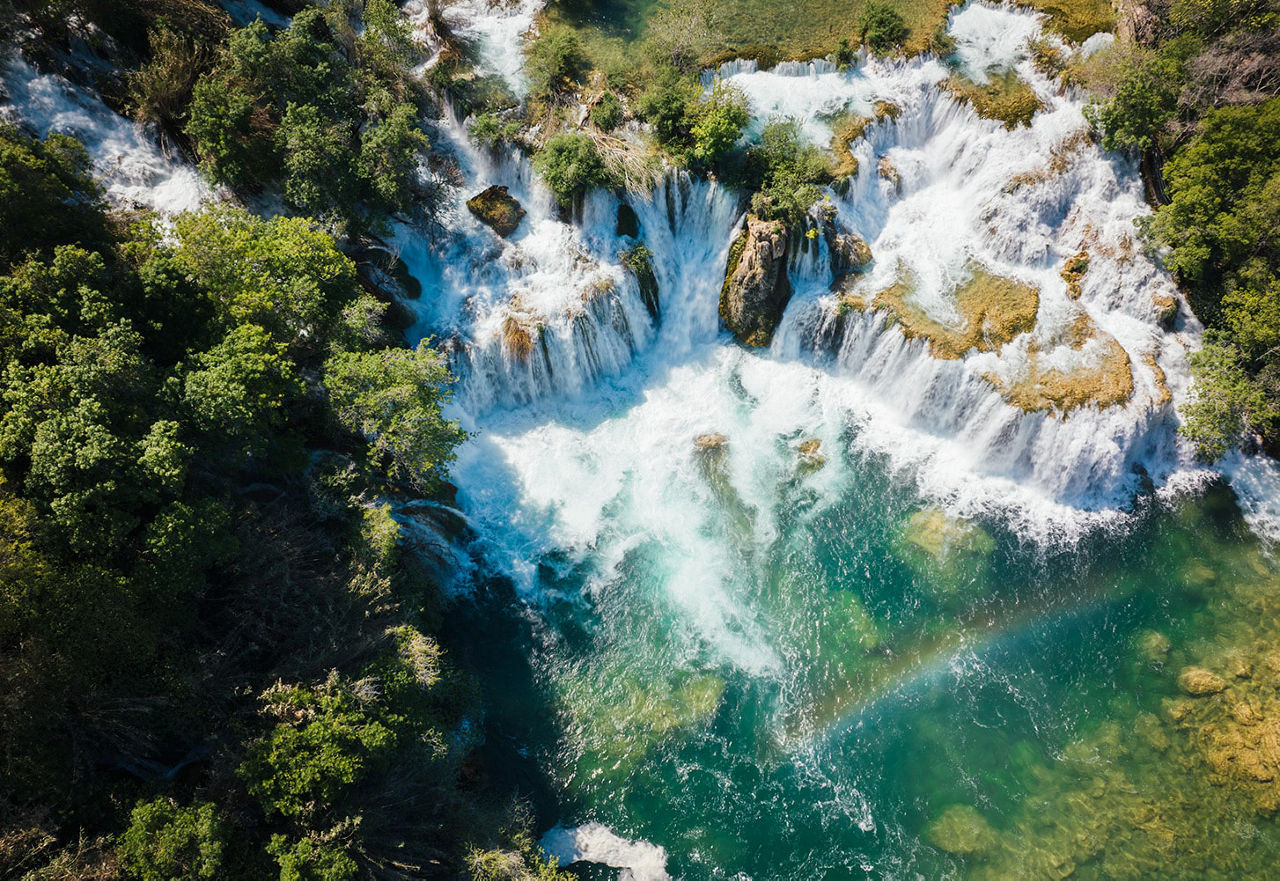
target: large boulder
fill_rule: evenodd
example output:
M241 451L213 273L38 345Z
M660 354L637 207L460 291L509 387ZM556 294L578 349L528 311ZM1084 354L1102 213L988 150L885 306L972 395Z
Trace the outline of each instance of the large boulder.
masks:
M823 225L823 236L827 244L833 276L833 286L851 272L862 271L872 261L873 257L870 247L861 237L838 226L834 220L827 220Z
M787 227L781 221L765 221L749 215L746 227L731 248L719 305L719 314L724 325L744 346L767 347L793 293L786 273L789 237Z
M526 212L515 198L509 195L506 186L491 186L467 201L466 205L473 214L503 237L511 235L517 228Z

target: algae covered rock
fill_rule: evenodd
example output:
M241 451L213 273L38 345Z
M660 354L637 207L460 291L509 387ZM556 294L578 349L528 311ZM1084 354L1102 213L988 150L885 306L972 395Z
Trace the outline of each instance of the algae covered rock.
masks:
M996 545L992 537L978 525L949 515L936 507L915 512L906 520L895 546L901 559L922 578L928 590L943 598L952 597L962 590L980 586L989 569L990 557Z
M636 280L641 298L651 318L657 321L661 314L661 309L659 285L652 264L652 253L644 244L638 244L634 247L619 254L620 261Z
M787 227L781 221L765 221L749 215L746 227L731 248L720 298L719 312L722 323L744 345L755 347L768 346L792 293L786 270L789 238Z
M1153 299L1153 304L1157 312L1157 321L1164 329L1172 329L1176 320L1179 310L1177 300L1171 295L1155 295Z
M1189 696L1197 697L1217 694L1225 690L1227 686L1226 681L1216 674L1206 669L1198 667L1187 667L1180 674L1177 682L1179 689Z
M830 256L830 262L833 274L833 285L837 283L852 271L861 271L873 260L873 254L867 242L859 236L841 228L834 221L828 220L823 225L823 236L826 242Z
M945 810L941 816L930 825L927 831L927 837L938 848L952 854L959 855L981 854L991 849L996 842L996 835L987 820L974 807L967 805L953 805Z
M901 178L898 170L890 158L886 155L879 157L877 168L879 176L889 182L893 187L895 191L900 191L901 187Z
M474 215L504 237L511 235L518 227L526 213L516 199L509 195L506 186L495 186L489 187L467 201L466 205Z
M820 452L821 444L821 439L812 438L801 442L797 449L801 466L806 469L816 469L822 467L826 460L824 455Z
M1082 250L1066 261L1060 275L1067 284L1068 294L1072 299L1079 299L1082 292L1081 280L1088 270L1091 260L1089 253Z
M725 448L728 442L726 436L720 433L712 432L702 434L696 437L694 441L695 450L699 452L708 452L721 450Z

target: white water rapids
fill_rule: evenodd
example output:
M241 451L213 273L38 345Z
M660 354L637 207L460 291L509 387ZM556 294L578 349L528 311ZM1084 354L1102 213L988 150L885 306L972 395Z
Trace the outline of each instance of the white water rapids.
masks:
M1124 519L1143 478L1174 493L1205 477L1176 437L1176 405L1187 394L1187 353L1199 344L1199 327L1184 308L1172 332L1158 325L1153 296L1177 296L1171 280L1141 249L1133 221L1148 212L1135 165L1087 140L1082 97L1064 92L1035 69L1026 44L1041 31L1034 13L972 2L951 15L961 66L976 81L994 70L1014 69L1045 104L1030 126L1011 130L979 116L938 87L949 71L941 61L864 59L850 72L820 61L759 72L751 62L727 65L718 74L750 97L756 130L771 117L793 117L816 144L827 145L834 113L871 114L877 102L893 102L901 115L872 124L853 148L861 169L845 194L827 193L842 225L867 239L875 257L865 287L879 291L909 273L916 303L941 321L956 319L951 293L973 263L1039 288L1038 327L996 352L940 361L875 311L838 316L825 243L819 238L790 267L793 296L770 350L742 350L719 328L717 305L729 245L743 217L740 198L721 186L672 171L650 194L628 193L660 285L661 319L654 320L618 254L637 243L616 233L618 195L594 192L576 222L566 224L527 160L511 150L497 157L471 145L458 119L441 120L435 145L454 153L463 179L429 231L400 226L392 243L424 286L411 335L448 340L460 378L455 413L478 435L462 447L453 475L486 567L509 576L534 611L555 603L630 602L636 549L645 549L648 579L674 624L661 633L660 664L680 671L730 668L750 678L784 682L797 654L759 602L757 565L798 505L814 519L874 467L886 470L924 505L1003 521L1027 539L1054 544ZM5 115L40 133L63 131L84 139L110 198L171 213L195 208L212 194L192 167L162 154L145 134L88 93L11 57L4 68ZM1013 382L1034 357L1068 372L1098 355L1054 342L1082 316L1125 349L1133 373L1134 396L1119 408L1026 413L1007 403L987 375ZM521 42L541 4L532 0L494 7L470 0L443 10L455 33L478 42L485 68L523 89ZM553 832L546 845L561 856L627 866L635 878L665 878L666 852L589 823ZM1280 470L1270 460L1237 457L1223 465L1255 530L1280 538ZM512 238L501 239L468 212L464 200L492 184L505 185L529 213ZM1068 258L1086 246L1092 258L1076 301L1059 274ZM696 436L720 433L728 442L714 469L693 449ZM623 669L646 636L619 640L603 670ZM556 575L588 571L584 597L557 595ZM599 692L590 666L567 675L562 691ZM852 787L847 795L859 828L874 828L869 809ZM818 439L825 465L807 468L798 447ZM898 186L876 173L882 156L899 172ZM421 24L427 6L411 2L405 10ZM533 343L528 353L508 341L515 333Z

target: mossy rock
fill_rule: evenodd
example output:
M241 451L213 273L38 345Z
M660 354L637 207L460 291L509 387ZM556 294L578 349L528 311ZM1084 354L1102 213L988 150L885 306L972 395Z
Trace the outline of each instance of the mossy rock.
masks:
M953 805L928 827L927 834L929 841L942 850L955 855L966 856L984 853L992 849L996 843L996 834L986 819L974 807L967 805Z
M1079 299L1082 293L1081 280L1088 270L1090 265L1090 254L1086 251L1082 250L1068 259L1065 263L1060 275L1067 284L1068 294L1072 299Z
M979 265L970 264L968 279L955 290L956 308L964 322L958 327L939 322L914 304L911 297L915 284L914 279L904 272L895 284L877 294L873 301L876 308L887 310L894 315L903 334L910 339L921 338L928 340L931 354L939 359L959 359L969 351L996 352L1017 336L1034 329L1039 305L1039 292L1035 287L989 272Z
M467 201L466 205L474 215L500 235L506 237L515 232L526 213L517 200L509 194L506 186L491 186Z

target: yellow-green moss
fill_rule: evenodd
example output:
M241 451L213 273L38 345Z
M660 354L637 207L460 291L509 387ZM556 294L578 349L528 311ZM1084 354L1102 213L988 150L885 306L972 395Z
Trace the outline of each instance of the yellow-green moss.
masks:
M988 83L980 84L960 74L954 74L944 82L944 88L959 100L969 104L981 117L1001 121L1009 130L1021 125L1029 125L1033 117L1043 106L1031 87L1011 70L989 76Z
M915 281L908 275L876 295L873 305L892 312L905 336L928 340L932 356L944 359L958 359L971 350L996 351L1015 337L1034 328L1039 305L1038 291L1035 287L991 273L976 264L970 264L968 280L955 290L955 307L961 318L960 326L949 326L938 321L910 301Z

